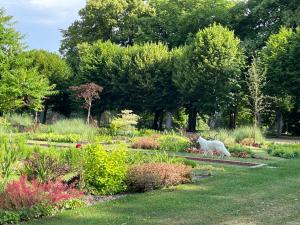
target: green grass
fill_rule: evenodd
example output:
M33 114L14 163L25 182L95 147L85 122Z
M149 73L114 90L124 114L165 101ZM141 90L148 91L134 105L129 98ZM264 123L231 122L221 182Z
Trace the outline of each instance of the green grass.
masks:
M12 113L14 114L10 114L6 116L7 119L10 124L11 122L11 125L16 126L18 125L19 126L29 127L33 125L33 117L31 115L25 114L18 114Z
M91 207L66 212L57 216L26 223L24 224L71 225L83 224L87 225L116 224L141 225L177 224L196 225L225 224L229 225L246 224L250 225L259 224L281 225L284 224L300 224L300 216L299 212L300 204L300 173L296 172L300 170L300 159L293 160L267 161L273 166L277 168L266 168L253 169L238 167L221 165L225 171L214 171L212 177L192 184L184 185L173 188L141 194L129 195L123 198L114 201L101 203Z
M51 133L63 135L75 134L79 135L84 139L88 140L96 135L98 131L97 128L88 125L81 119L67 119L63 120L59 120L53 124L39 127L39 132L44 133Z

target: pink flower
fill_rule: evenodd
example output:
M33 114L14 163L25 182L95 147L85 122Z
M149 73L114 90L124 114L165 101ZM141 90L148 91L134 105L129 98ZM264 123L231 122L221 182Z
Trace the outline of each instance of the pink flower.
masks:
M77 149L81 149L82 147L82 145L78 143L77 145L76 143L76 147Z

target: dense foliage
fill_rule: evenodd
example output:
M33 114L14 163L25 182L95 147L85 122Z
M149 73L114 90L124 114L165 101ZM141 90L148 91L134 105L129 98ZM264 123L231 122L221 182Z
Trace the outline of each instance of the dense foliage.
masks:
M122 146L116 146L114 150L111 151L105 150L103 146L97 145L99 146L88 146L85 153L83 160L83 174L84 180L86 187L90 189L94 192L100 194L114 194L125 190L126 188L124 181L127 171L126 159L127 155L127 151L126 147Z
M87 103L88 117L92 119L94 125L106 115L111 115L106 121L122 110L128 109L141 116L138 127L158 129L186 128L190 131L203 128L205 124L212 128L228 127L232 129L238 126L256 123L260 127L266 127L279 135L283 132L299 133L299 69L299 5L297 1L265 0L236 1L232 0L187 0L177 1L109 0L105 1L89 0L79 13L79 19L73 22L63 33L61 52L64 58L56 54L41 50L25 51L22 35L15 30L11 18L1 11L0 32L1 60L0 113L18 110L23 111L43 111L41 118L42 122L47 123L47 112L58 112L66 116L73 114L82 115L78 102L72 100L72 96L68 87L85 85L91 83L103 87L100 99L94 99L92 109L90 99Z

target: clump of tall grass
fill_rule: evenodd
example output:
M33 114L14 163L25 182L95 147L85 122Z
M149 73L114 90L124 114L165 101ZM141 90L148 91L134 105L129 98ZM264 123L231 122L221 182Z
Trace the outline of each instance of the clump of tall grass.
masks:
M10 114L6 116L5 116L7 120L12 126L16 126L31 127L33 124L33 119L31 115L27 114L20 114L12 113L14 114Z
M263 143L265 140L264 136L261 130L261 129L250 126L246 126L238 128L233 131L233 135L237 143L238 142L239 142L243 140L243 139L250 138L254 139L256 143Z
M93 127L86 124L84 120L80 119L65 119L63 120L59 120L52 124L51 125L41 126L38 131L44 133L50 133L66 135L73 134L77 134L81 136L83 138L88 140L97 134L98 131L96 127Z
M225 129L213 130L203 131L200 135L205 138L210 139L216 139L221 141L225 143L225 145L232 145L236 143L240 143L243 140L247 138L252 139L254 139L256 143L262 143L266 140L265 139L262 132L259 128L255 128L250 126L243 126L245 127L241 127L234 129L236 130L229 130Z

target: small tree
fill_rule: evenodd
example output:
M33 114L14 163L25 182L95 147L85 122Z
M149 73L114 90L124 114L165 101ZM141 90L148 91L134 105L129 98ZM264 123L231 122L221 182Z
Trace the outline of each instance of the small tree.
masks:
M120 115L119 113L118 116L119 117L114 118L111 123L111 129L116 132L118 131L124 134L129 134L133 132L136 128L136 126L140 117L138 115L134 114L132 110L122 110Z
M252 64L249 69L248 71L248 75L246 79L247 84L249 91L249 96L251 109L254 116L254 124L255 128L256 128L258 124L260 128L261 126L261 112L265 109L266 105L266 97L263 92L263 90L266 84L266 69L262 70L257 65L256 59L254 57Z
M69 87L70 90L75 92L78 99L83 99L84 101L84 103L82 107L88 110L87 120L87 124L89 124L91 113L91 109L93 100L98 99L100 99L99 92L100 94L103 90L103 87L100 86L94 83L86 83L88 84L83 84L79 86L73 86Z

